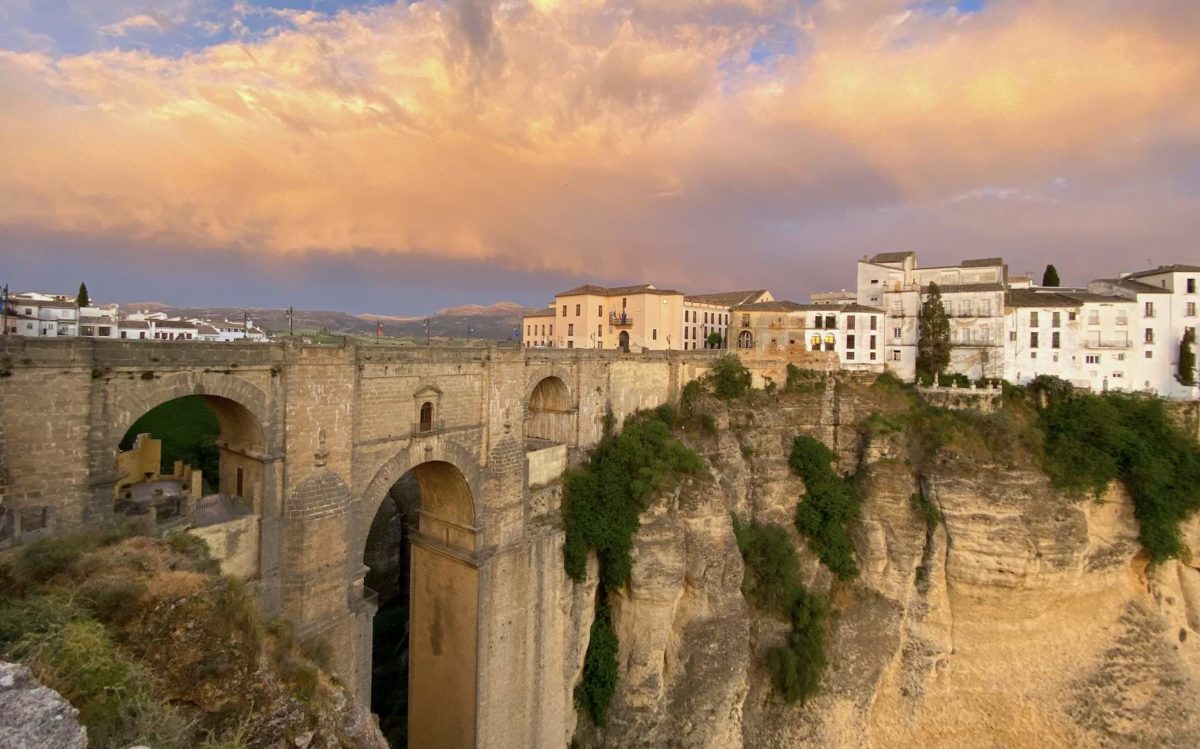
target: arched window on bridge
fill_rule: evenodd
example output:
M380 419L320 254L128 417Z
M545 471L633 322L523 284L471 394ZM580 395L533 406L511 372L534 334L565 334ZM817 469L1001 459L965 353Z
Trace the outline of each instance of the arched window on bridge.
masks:
M742 330L738 336L738 348L743 349L752 349L754 346L752 333L748 330Z
M432 402L425 402L420 409L419 431L424 432L428 432L433 430L433 419L434 407Z

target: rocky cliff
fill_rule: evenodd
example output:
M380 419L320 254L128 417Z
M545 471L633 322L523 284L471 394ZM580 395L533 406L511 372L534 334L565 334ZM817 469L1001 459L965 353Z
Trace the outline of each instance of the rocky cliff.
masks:
M952 443L918 456L902 434L868 427L868 416L904 407L895 393L844 378L800 394L754 396L736 404L704 401L718 429L693 429L683 437L705 460L707 474L660 498L641 520L630 583L612 596L614 626L620 637L620 679L607 724L600 730L580 716L577 738L584 746L842 747L1200 746L1200 558L1149 566L1140 549L1130 500L1116 484L1098 501L1062 495L1019 450L1000 456ZM785 642L788 623L750 608L741 595L742 565L729 514L786 525L803 560L805 584L830 601L827 662L819 695L805 704L787 705L774 692L764 664L767 651ZM851 583L836 582L795 532L791 517L805 490L786 462L798 434L812 434L836 450L842 472L855 473L863 496L862 514L852 529L861 575ZM914 494L937 508L935 523L915 509ZM1200 527L1194 521L1184 531L1191 548L1200 549Z

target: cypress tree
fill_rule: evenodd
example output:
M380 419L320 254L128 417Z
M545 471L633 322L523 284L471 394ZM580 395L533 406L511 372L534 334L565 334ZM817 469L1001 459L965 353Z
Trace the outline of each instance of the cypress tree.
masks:
M1060 287L1060 282L1058 272L1053 264L1048 264L1044 272L1042 282L1042 287Z
M90 300L85 282L81 282L77 296L77 306L82 308L90 306Z
M1195 332L1193 328L1188 328L1185 332L1181 341L1180 347L1178 369L1178 379L1183 385L1195 385L1195 371L1196 359L1194 350L1195 338Z
M916 371L918 380L936 382L936 377L948 368L950 357L950 323L942 299L940 288L936 283L931 282L921 309L919 321L919 332Z

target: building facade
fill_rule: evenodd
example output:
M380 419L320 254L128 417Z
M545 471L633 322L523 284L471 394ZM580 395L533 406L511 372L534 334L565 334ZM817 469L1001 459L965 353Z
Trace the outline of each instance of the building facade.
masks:
M686 296L684 301L683 336L683 349L687 350L728 348L730 344L728 340L728 333L731 308L736 306L761 302L771 302L775 299L767 289L758 290L710 293ZM721 337L718 342L716 336Z
M882 310L857 304L834 305L818 304L802 304L790 301L773 301L738 305L731 310L731 345L742 356L750 359L778 357L803 368L882 371L884 367L883 352L883 334L885 316Z

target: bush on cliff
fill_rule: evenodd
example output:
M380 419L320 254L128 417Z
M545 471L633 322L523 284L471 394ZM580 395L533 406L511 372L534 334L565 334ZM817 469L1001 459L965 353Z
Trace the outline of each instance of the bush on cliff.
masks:
M740 358L734 354L725 354L718 358L713 364L707 375L707 380L711 386L714 394L724 400L732 400L741 397L747 393L750 388L752 379L750 371L743 365Z
M597 608L590 632L581 681L575 686L574 697L577 708L587 711L595 725L602 726L605 722L610 704L614 694L618 676L618 655L619 643L611 621L611 613L607 605L602 604Z
M756 523L743 524L733 515L734 533L745 563L745 569L742 589L747 601L755 608L790 620L792 628L785 646L772 649L768 654L767 663L774 686L787 702L804 701L816 694L826 662L824 651L824 629L825 607L821 599L806 592L800 580L799 563L786 529L779 525Z
M830 465L836 460L836 455L820 441L807 435L801 435L795 439L789 461L792 470L804 480L807 494L797 506L795 521L797 529L808 539L811 547L825 565L842 581L858 576L853 544L848 533L848 524L858 517L860 498L851 481L837 474Z

